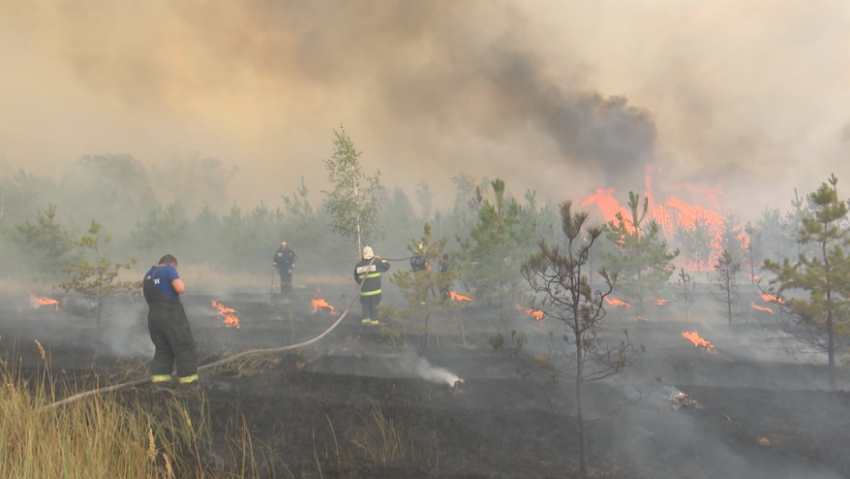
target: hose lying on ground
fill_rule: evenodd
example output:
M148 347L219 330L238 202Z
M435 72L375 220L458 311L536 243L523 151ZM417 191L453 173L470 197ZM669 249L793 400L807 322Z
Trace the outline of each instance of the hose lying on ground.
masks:
M244 351L235 355L207 364L198 367L198 371L204 370L227 363L252 354L263 353L274 353L286 351L303 347L314 343L322 339L339 325L353 306L355 300L359 297L364 282L360 282L354 296L346 308L337 320L327 329L319 335L309 340L304 342L282 347L267 349L260 349ZM91 395L99 393L113 391L125 387L140 385L151 381L151 377L147 377L136 380L100 388L83 392L52 403L44 406L39 410L44 410L60 406ZM399 261L411 259L411 257L403 258L382 258L388 261ZM376 255L369 263L370 267L378 257Z

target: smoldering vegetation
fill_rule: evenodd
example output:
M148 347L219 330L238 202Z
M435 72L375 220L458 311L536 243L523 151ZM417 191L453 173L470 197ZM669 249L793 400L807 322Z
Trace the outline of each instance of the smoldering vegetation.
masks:
M522 332L528 340L527 351L543 356L553 348L569 351L560 341L564 326L551 318L535 319L527 312L540 306L524 289L518 267L543 238L552 245L562 242L555 205L537 204L533 191L519 199L508 190L504 205L515 205L516 224L525 226L524 235L515 237L505 264L514 269L516 289L483 295L487 284L472 281L486 270L472 259L467 240L482 223L482 212L496 201L489 183L460 173L452 179L458 190L451 209L435 208L426 182L416 185L414 203L403 188L385 188L381 219L385 235L371 243L381 256L404 259L427 221L433 224L432 236L449 238L447 251L474 274L459 277L453 289L473 299L456 317L434 317L431 342L425 343L421 330L391 317L386 330L361 328L350 274L355 260L351 241L332 234L322 211L305 189L282 194L279 206L258 205L248 213L227 198L226 183L232 173L217 160L188 160L171 172L149 172L129 156L81 158L75 182L55 181L20 172L4 177L3 249L13 261L4 262L1 345L5 359L16 355L24 365L39 365L31 340L44 344L59 368L71 371L114 368L123 361L144 362L152 353L145 325L146 306L137 296L117 295L106 300L97 343L91 301L55 287L63 278L62 263L90 253L73 248L49 250L83 234L89 221L96 218L113 239L100 252L119 262L135 256L140 262L121 275L138 278L162 253L176 254L190 289L184 299L205 363L248 349L268 349L307 340L324 331L352 301L351 317L328 338L290 357L295 369L276 369L287 362L263 359L244 367L256 369L253 380L228 370L208 373L210 395L245 391L242 381L274 384L278 375L309 374L317 383L337 377L347 386L360 379L389 391L398 388L429 420L443 425L439 432L458 440L458 452L442 458L455 466L469 459L469 472L504 477L560 477L558 470L575 474L574 384L564 378L553 382L546 372L490 345L494 336ZM765 298L758 264L775 253L808 248L794 243L794 216L768 210L750 226L749 242L728 243L744 266L737 274L734 309L715 293L723 287L709 261L701 261L693 223L673 223L668 241L684 253L677 259L683 276L672 275L640 304L615 287L598 339L616 344L625 337L646 349L621 374L587 385L590 442L595 464L615 477L846 477L850 466L833 445L847 436L837 422L848 410L847 377L841 370L835 392L829 392L823 352L811 350L779 326L780 305ZM270 258L282 239L299 254L291 303L278 302ZM549 463L508 468L510 453L537 449ZM384 305L409 308L398 286L386 279ZM742 237L743 227L727 217L716 232L722 240ZM239 329L225 324L213 301L232 307L239 316ZM320 406L342 411L360 397L359 393ZM682 335L694 331L713 347L698 346ZM24 241L28 224L48 242ZM310 302L320 297L337 311L319 311ZM403 410L386 391L383 406ZM607 258L601 253L591 258L596 271ZM169 187L162 191L156 175L169 176ZM258 397L277 397L254 383ZM488 465L483 450L501 458ZM602 277L593 272L590 284L601 285ZM390 272L410 267L402 260ZM437 426L419 423L418 432ZM569 370L568 357L557 369ZM42 305L37 297L57 301ZM685 393L691 402L676 402ZM615 247L603 242L601 252ZM33 197L40 201L10 201ZM179 173L200 170L208 174Z

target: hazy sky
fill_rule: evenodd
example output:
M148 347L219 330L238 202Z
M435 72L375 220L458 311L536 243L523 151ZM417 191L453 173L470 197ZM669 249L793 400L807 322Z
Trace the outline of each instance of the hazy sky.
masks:
M404 188L411 197L420 179L426 179L434 190L453 196L451 177L463 172L474 177L503 178L514 195L533 188L544 200L580 199L600 187L613 187L625 203L628 189L643 190L647 167L659 196L681 184L724 190L723 203L735 209L761 210L765 204L787 210L794 187L809 193L834 172L849 195L850 175L850 2L809 0L731 1L546 1L323 1L37 1L0 1L0 163L39 174L51 174L83 155L128 153L143 163L161 165L176 158L213 157L240 170L227 193L243 204L280 204L280 195L292 193L304 175L312 192L328 188L322 161L332 154L333 131L343 125L359 151L366 172L381 169L385 185Z

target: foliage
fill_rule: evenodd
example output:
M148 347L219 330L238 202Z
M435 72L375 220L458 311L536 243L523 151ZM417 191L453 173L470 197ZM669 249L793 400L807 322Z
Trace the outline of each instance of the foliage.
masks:
M165 207L158 205L149 208L147 217L138 223L132 235L132 244L146 253L150 253L156 250L161 251L171 251L178 255L181 253L178 248L185 240L189 224L178 205L172 204Z
M331 191L322 191L326 196L323 206L331 219L330 225L334 233L356 240L357 258L359 258L364 245L380 237L382 233L378 226L378 213L381 205L377 195L381 189L379 170L374 176L368 177L363 173L359 158L362 153L355 149L352 141L341 126L340 131L334 130L334 142L335 150L332 157L323 161L328 173L328 180L335 188Z
M797 240L801 245L817 245L818 254L809 256L801 253L793 264L787 257L782 263L765 260L765 268L777 275L769 283L769 292L779 299L785 329L800 341L813 347L818 352L827 354L830 388L835 389L835 366L837 356L847 351L850 327L850 261L845 250L850 241L850 231L841 228L840 221L848 216L848 202L839 199L837 189L837 178L833 175L808 197L812 205L812 210L801 218L802 227Z
M748 238L746 245L746 251L747 263L749 266L749 275L752 283L755 284L757 279L755 268L762 263L763 258L761 257L763 253L762 236L761 230L749 222L744 226L744 231Z
M101 225L93 219L88 234L73 242L78 246L94 255L94 263L90 262L84 258L78 261L71 261L62 271L71 276L70 280L62 282L59 287L66 291L75 291L95 303L95 317L97 322L96 333L96 343L99 343L104 302L108 297L122 293L139 294L141 290L141 281L126 281L117 279L122 270L129 270L136 261L135 257L125 263L114 263L102 254L101 250L102 246L112 240L108 236L101 238L100 233Z
M307 198L309 191L307 188L303 175L301 178L301 187L297 191L292 193L291 198L283 195L282 198L286 212L290 215L305 223L315 219L315 213Z
M226 210L229 203L227 195L227 186L236 175L238 171L238 167L225 168L221 160L214 158L201 158L193 157L186 159L174 159L162 168L152 166L152 172L162 190L157 192L159 197L165 199L159 203L176 203L189 212L197 211L206 205L216 211Z
M76 160L62 178L59 187L64 196L63 207L73 212L86 211L112 228L127 230L144 214L148 207L158 204L148 172L143 163L126 154L106 155L83 156Z
M644 315L644 300L653 297L661 297L669 279L675 270L672 260L679 255L679 250L669 251L666 241L661 237L659 224L653 220L643 225L648 209L648 198L644 199L642 210L639 210L639 195L629 192L631 217L628 221L621 213L616 214L617 222L611 221L604 226L604 231L608 240L616 245L616 252L604 254L602 260L606 269L618 272L618 291L622 291L630 304L637 304L637 315Z
M454 284L459 275L457 269L451 265L451 259L442 259L448 239L444 237L435 241L431 235L431 224L425 223L423 236L419 239L414 239L406 246L410 252L416 254L422 252L431 267L423 270L399 269L394 272L391 279L399 288L407 302L408 308L395 308L394 315L399 320L422 320L426 346L428 346L429 321L431 317L455 318L462 327L462 319L459 314L465 306L465 302L453 300L450 295ZM462 331L462 339L465 345L465 336Z
M582 392L583 382L602 379L620 373L637 351L627 336L618 344L612 345L598 335L605 317L604 299L612 292L617 279L617 274L610 275L604 268L599 272L605 284L602 290L593 290L589 283L586 267L591 249L603 231L596 227L586 228L587 212L572 213L572 202L568 201L561 204L560 213L566 244L563 250L558 246L549 246L544 239L539 242L540 251L532 256L522 265L522 273L534 293L542 296L541 308L547 316L560 322L563 326L565 333L562 337L566 349L551 344L546 354L525 354L526 358L543 368L552 379L563 377L570 378L575 381L577 421L580 442L581 472L586 472L587 453ZM514 335L515 354L524 354L525 337Z
M521 266L521 258L530 253L530 248L532 229L523 225L519 204L513 199L505 200L505 182L497 178L491 184L496 199L491 203L488 199L482 202L478 211L478 222L470 229L468 238L456 238L462 250L459 256L463 262L462 280L467 290L474 292L474 299L489 305L495 303L504 308L505 298L514 304L522 292L522 278L519 273Z
M68 262L79 258L74 249L74 242L67 230L62 227L56 220L57 205L51 203L45 212L38 211L35 223L27 222L15 225L16 234L15 239L19 246L26 254L28 261L36 265L40 273L44 273L55 277Z
M738 306L739 296L736 275L741 268L740 263L736 262L728 249L724 249L723 253L719 257L714 267L716 274L716 284L719 288L721 293L718 300L723 304L723 313L727 318L729 326L731 325L733 317L741 315Z
M756 222L755 228L759 231L764 251L765 259L770 259L776 262L780 262L787 256L786 252L790 250L790 246L786 241L784 233L786 226L779 209L766 207L762 212L760 217Z
M713 236L708 223L704 218L697 218L694 223L692 228L688 228L680 227L676 234L676 239L682 250L683 259L695 266L697 271L701 272L703 266L707 264L713 251Z
M747 256L744 242L746 236L740 225L736 216L731 212L727 212L727 214L723 217L719 241L720 251L728 251L732 261L738 264L740 269L746 262Z

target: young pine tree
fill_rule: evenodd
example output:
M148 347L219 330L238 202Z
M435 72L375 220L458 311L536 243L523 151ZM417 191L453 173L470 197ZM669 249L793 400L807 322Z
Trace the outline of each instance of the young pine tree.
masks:
M141 281L123 281L118 279L119 274L122 269L129 270L136 261L135 257L124 263L114 263L102 254L101 247L110 242L112 238L108 236L101 238L100 233L101 225L93 220L87 234L73 242L94 257L94 263L89 262L86 258L79 261L72 261L62 270L72 278L62 283L58 286L66 291L74 291L82 295L95 304L95 314L96 324L95 343L99 346L104 304L108 297L122 293L139 294L141 290Z
M495 197L495 201L484 200L478 211L478 221L470 230L468 238L457 238L462 250L460 256L464 263L464 272L462 278L467 290L475 292L475 300L489 305L495 303L502 309L506 298L513 304L522 293L521 258L530 253L531 234L533 230L522 223L520 206L514 199L505 200L505 182L497 178L491 184Z
M607 239L616 245L618 251L602 255L602 260L608 270L618 272L618 290L622 292L630 304L637 304L637 315L644 315L644 301L653 296L660 297L675 269L672 261L679 255L679 250L669 251L667 243L662 237L659 225L654 219L645 224L643 222L648 212L648 198L644 199L643 208L639 209L640 203L638 194L630 192L629 206L631 211L631 220L625 219L621 213L616 214L617 221L608 222L604 228Z
M848 203L838 197L836 176L832 176L809 196L811 211L801 217L798 241L804 247L817 246L817 254L809 255L801 253L794 262L787 258L781 263L765 260L764 268L777 275L769 281L770 293L783 301L779 302L785 329L797 339L826 354L830 388L835 390L835 370L837 356L847 351L850 326L848 315L850 308L850 259L844 250L850 241L850 231L841 227L839 222L848 216Z
M460 313L467 302L454 300L451 296L453 286L458 277L458 273L449 260L443 258L447 241L445 237L434 241L431 235L431 225L427 223L424 226L424 235L418 240L414 240L407 246L408 250L417 255L422 254L431 268L415 270L406 268L400 269L393 273L391 280L397 285L407 301L409 307L402 309L393 309L392 314L398 319L412 321L422 321L426 347L429 345L429 322L432 317L437 317L452 321L456 321L460 328L462 342L466 345L465 333Z

